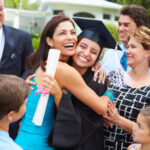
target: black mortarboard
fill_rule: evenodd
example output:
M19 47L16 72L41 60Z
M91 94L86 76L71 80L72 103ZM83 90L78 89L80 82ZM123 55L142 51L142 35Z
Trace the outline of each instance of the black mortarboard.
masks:
M81 34L83 34L82 37L84 37L96 42L97 43L99 44L102 49L103 47L115 49L117 43L112 36L105 26L102 21L98 20L89 19L77 18L73 18L77 25L81 28L82 32ZM117 49L120 50L122 49L118 45Z

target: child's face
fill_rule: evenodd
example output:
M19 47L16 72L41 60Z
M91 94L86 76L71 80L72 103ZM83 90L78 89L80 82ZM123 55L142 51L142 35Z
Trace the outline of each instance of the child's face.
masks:
M147 121L145 117L141 114L139 114L137 118L137 122L135 126L134 125L132 134L134 142L138 142L142 144L150 143L150 130L147 124Z
M13 116L12 122L13 122L20 119L24 114L26 110L26 106L27 98L21 106L18 112L15 112Z

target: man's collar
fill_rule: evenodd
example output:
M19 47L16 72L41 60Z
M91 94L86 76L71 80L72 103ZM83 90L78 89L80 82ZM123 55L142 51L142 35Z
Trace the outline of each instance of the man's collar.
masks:
M122 42L120 45L120 46L122 50L122 51L126 51L126 48Z

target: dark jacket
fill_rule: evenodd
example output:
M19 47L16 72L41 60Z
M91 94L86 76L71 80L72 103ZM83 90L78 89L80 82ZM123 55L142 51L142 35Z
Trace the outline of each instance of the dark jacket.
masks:
M3 29L5 37L4 52L3 50L2 58L0 62L0 74L11 74L19 76L21 76L24 71L25 60L27 56L33 52L32 42L31 40L31 36L27 32L17 29L4 25L3 24Z
M59 107L57 111L56 118L52 131L49 136L48 139L48 144L56 148L56 150L104 150L104 144L103 125L103 117L95 112L90 108L84 104L75 97L72 95L71 99L67 96L63 94ZM93 79L94 73L90 70L92 69L88 69L86 73L82 76L87 85L92 89L100 96L104 93L108 85L104 84L100 84L96 82L93 81Z

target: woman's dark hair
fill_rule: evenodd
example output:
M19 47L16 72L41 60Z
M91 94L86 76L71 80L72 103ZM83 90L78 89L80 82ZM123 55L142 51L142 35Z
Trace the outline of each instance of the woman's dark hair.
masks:
M55 16L50 20L48 22L43 30L41 35L40 42L39 46L36 52L27 57L26 64L26 69L32 69L32 72L30 73L33 73L35 69L39 66L41 66L42 70L45 71L45 66L44 68L45 62L47 59L49 50L51 47L47 44L46 39L48 37L53 38L53 35L55 31L59 24L65 21L70 21L74 27L74 24L70 18L66 16L62 13L61 13Z

